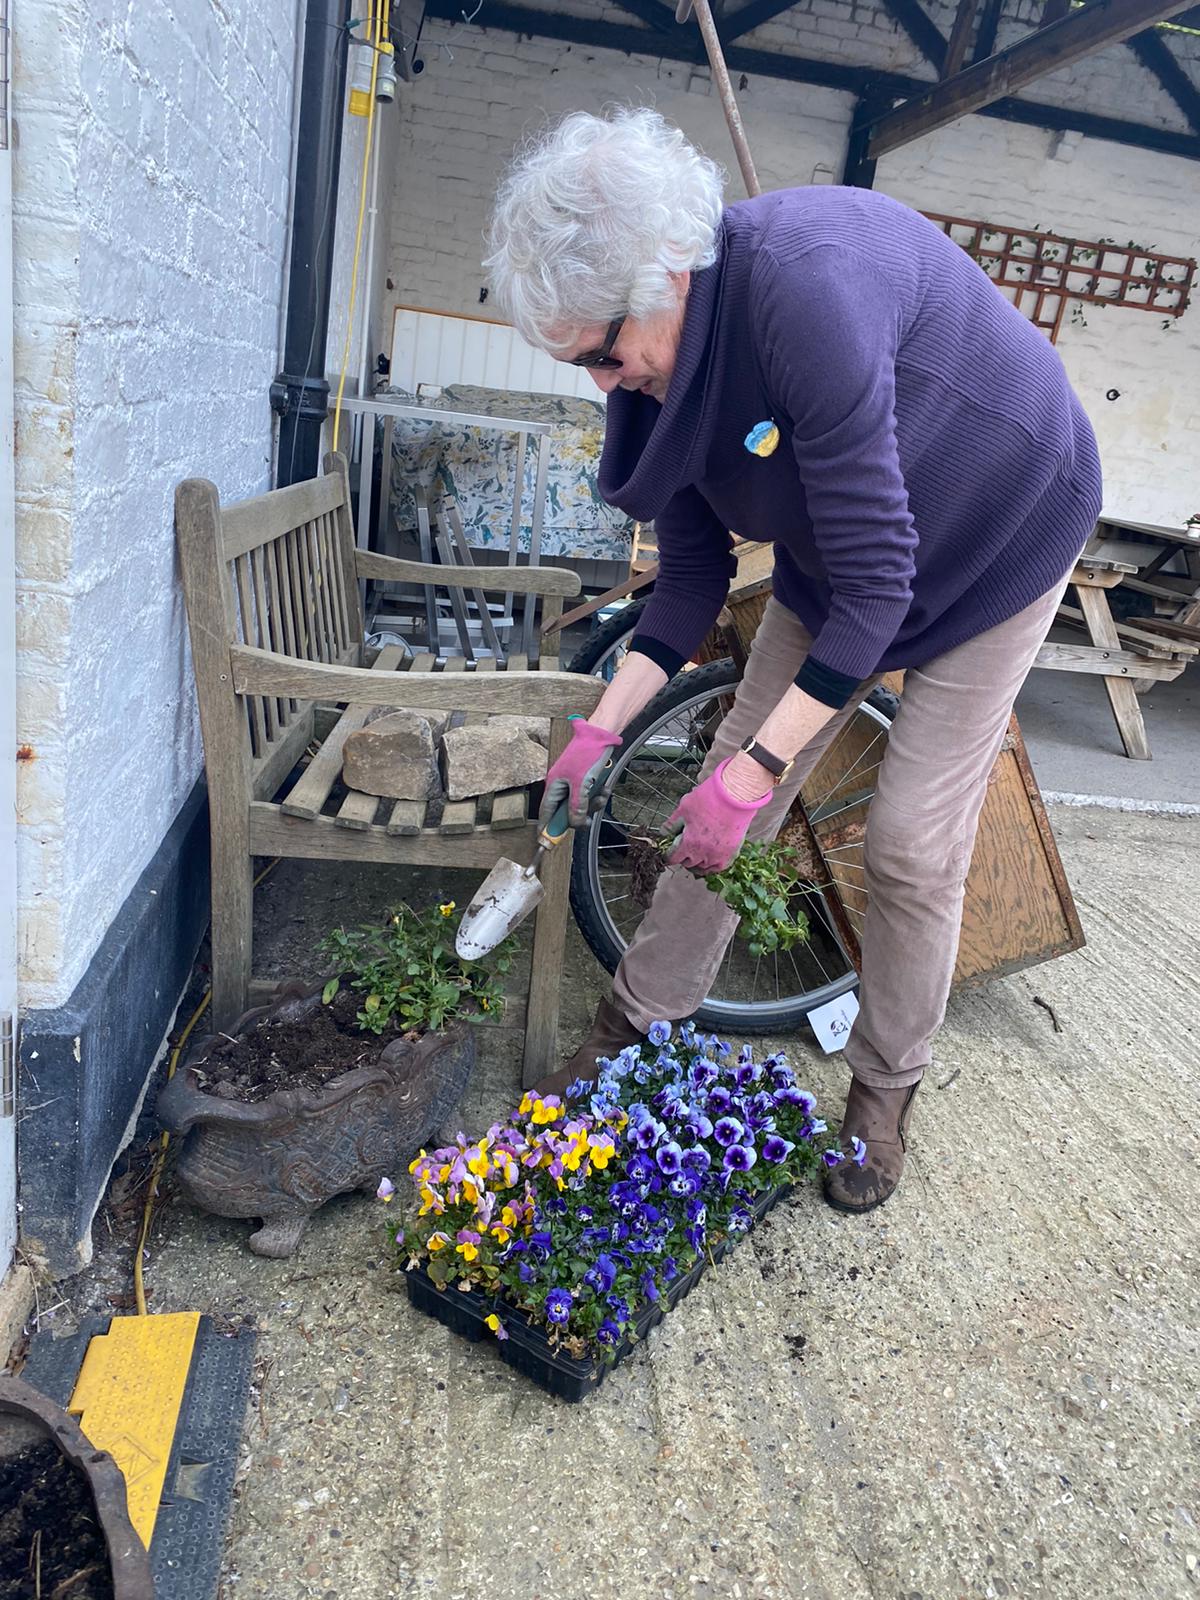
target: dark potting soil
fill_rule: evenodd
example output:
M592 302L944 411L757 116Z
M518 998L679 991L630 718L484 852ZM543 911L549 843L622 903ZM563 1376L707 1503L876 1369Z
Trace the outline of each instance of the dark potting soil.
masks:
M0 1600L112 1600L113 1592L107 1546L87 1479L67 1462L53 1441L47 1440L0 1460Z
M203 1061L194 1066L203 1089L215 1095L245 1103L258 1103L281 1089L321 1090L333 1079L376 1060L383 1047L402 1035L392 1026L379 1035L361 1030L354 1021L360 1008L360 996L344 988L329 1005L321 1005L301 1019L264 1021L241 1038L220 1036Z

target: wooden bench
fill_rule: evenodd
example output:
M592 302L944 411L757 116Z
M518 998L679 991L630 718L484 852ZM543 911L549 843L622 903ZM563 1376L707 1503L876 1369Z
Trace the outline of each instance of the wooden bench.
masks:
M360 583L370 580L542 596L546 619L560 617L563 599L581 592L577 575L550 567L442 568L355 549L345 459L327 455L323 477L224 507L213 484L192 478L176 493L176 526L201 719L210 805L212 872L212 1005L214 1026L227 1029L247 1007L252 973L252 860L259 856L489 869L501 856L530 859L537 831L523 790L446 804L384 800L351 791L336 798L345 740L378 707L549 716L551 760L567 743L567 713L591 711L605 686L597 680L558 671L557 656L512 656L502 668L494 659L438 661L430 652L408 658L398 645L383 649L371 668L364 667ZM561 964L568 903L570 851L552 852L542 871L546 894L537 915L525 1015L524 1080L528 1086L556 1065ZM295 769L314 742L319 747L298 777Z

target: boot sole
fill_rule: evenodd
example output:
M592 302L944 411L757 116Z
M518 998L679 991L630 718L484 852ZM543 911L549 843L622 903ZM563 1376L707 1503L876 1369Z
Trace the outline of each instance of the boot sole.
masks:
M867 1214L883 1206L895 1194L895 1189L881 1199L873 1201L869 1205L857 1206L848 1204L832 1197L827 1189L822 1185L822 1194L826 1204L839 1213L858 1216Z

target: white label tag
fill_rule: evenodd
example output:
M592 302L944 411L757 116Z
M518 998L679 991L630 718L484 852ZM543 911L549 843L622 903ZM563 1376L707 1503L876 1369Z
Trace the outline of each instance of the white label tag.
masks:
M824 1053L836 1053L843 1049L859 1011L859 1002L855 993L851 992L807 1013L807 1018Z

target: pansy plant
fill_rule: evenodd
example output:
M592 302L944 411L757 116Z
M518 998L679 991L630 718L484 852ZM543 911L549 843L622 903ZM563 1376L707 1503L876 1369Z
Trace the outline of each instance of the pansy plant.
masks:
M472 1144L461 1135L453 1145L419 1154L410 1167L411 1199L395 1243L406 1268L423 1268L437 1285L475 1289L497 1299L487 1325L504 1338L504 1304L528 1316L571 1354L612 1355L630 1333L642 1308L665 1297L674 1279L711 1254L712 1244L748 1231L758 1199L825 1166L866 1161L866 1146L855 1138L846 1153L830 1138L812 1095L799 1086L782 1051L757 1060L749 1044L739 1050L685 1022L673 1036L669 1023L655 1022L646 1042L599 1061L596 1081L573 1083L563 1099L526 1095L515 1113Z

